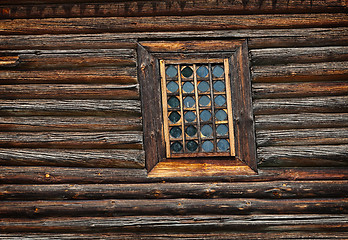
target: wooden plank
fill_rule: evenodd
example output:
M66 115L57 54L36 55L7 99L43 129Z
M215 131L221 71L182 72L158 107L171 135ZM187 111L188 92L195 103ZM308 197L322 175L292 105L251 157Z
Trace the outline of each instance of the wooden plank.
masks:
M226 199L194 199L182 199L160 199L138 200L129 199L123 200L119 199L101 200L91 200L37 201L2 201L0 208L0 214L1 218L46 217L52 216L57 217L71 217L86 216L90 217L105 216L120 216L125 215L130 216L137 215L154 215L159 214L164 215L211 214L232 215L237 214L250 214L254 213L263 214L299 214L297 213L306 214L317 213L326 214L347 214L348 210L348 198L322 199L260 199L248 198Z
M297 181L304 180L348 180L348 168L321 168L275 168L271 169L259 168L258 175L235 175L219 177L205 177L161 178L149 178L145 169L129 169L107 168L90 168L58 167L52 167L38 166L34 167L16 166L2 166L0 169L0 184L61 184L66 183L70 184L99 183L133 183L164 182L247 182L287 180L293 180Z
M1 195L0 200L66 200L111 199L115 198L120 199L151 199L206 198L258 198L267 199L300 198L327 198L348 197L348 180L344 181L285 181L246 183L157 183L135 184L88 184L86 185L74 184L23 185L4 185L0 186Z
M45 84L52 83L58 84L69 83L77 83L81 84L86 83L103 83L122 84L127 83L131 84L137 83L136 74L136 67L121 67L123 68L112 66L113 67L108 67L103 67L84 69L52 69L48 71L44 70L33 71L9 70L0 70L0 84L27 84L32 83L37 84L41 83Z
M260 147L257 149L260 167L296 167L329 167L348 166L348 145L320 145L316 146L292 146L270 147Z
M26 132L31 131L54 131L58 132L67 131L117 131L121 130L138 131L142 131L142 120L140 116L132 116L124 117L120 116L108 117L72 117L74 116L67 117L63 116L51 117L44 116L36 117L27 116L25 117L0 117L0 131L22 131Z
M269 115L259 115L255 116L255 126L257 130L261 130L268 129L273 130L290 129L313 128L330 128L338 127L336 128L344 127L348 127L348 113L302 113L298 114L291 114Z
M140 101L136 100L43 100L0 100L0 116L29 116L33 115L52 116L91 116L125 116L123 115L139 116L141 111L140 106Z
M259 49L255 49L250 51L251 57L251 61L252 65L273 65L295 63L307 63L322 62L339 61L339 62L348 60L348 47L344 46L329 46L329 47L291 48L277 48Z
M273 66L253 66L251 74L254 82L290 82L313 81L330 81L347 80L348 70L348 61L343 62L333 62L319 63L297 64L293 64Z
M290 98L294 97L331 96L341 96L339 95L348 96L348 81L345 82L312 82L290 83L255 83L252 85L253 91L253 97L258 99L263 98Z
M203 18L200 16L172 16L169 18L165 16L147 17L119 17L97 18L59 18L37 19L19 19L9 20L5 19L0 21L0 33L5 35L12 34L66 34L127 32L146 31L169 31L208 30L257 29L294 28L331 27L346 27L348 24L346 14L342 13L334 14L304 14L298 15L294 14L284 15L279 14L267 15L224 15L206 16Z
M308 112L315 113L343 113L348 112L348 96L339 96L335 97L313 97L290 99L258 99L253 101L254 114L270 114L293 113L304 113Z
M139 99L139 88L138 84L127 85L111 84L103 84L105 85L97 84L80 84L76 85L66 84L25 84L20 85L4 85L0 86L0 94L2 99Z
M98 132L94 133L84 132L37 132L0 132L0 147L11 147L19 148L23 147L28 148L129 148L142 149L143 137L142 132L136 132L127 131L123 132Z
M29 166L55 166L78 167L105 167L128 168L143 168L145 163L145 159L143 150L83 150L49 149L22 149L0 148L0 164L10 166L10 165ZM81 137L80 142L84 141L84 137ZM77 141L75 145L79 144Z

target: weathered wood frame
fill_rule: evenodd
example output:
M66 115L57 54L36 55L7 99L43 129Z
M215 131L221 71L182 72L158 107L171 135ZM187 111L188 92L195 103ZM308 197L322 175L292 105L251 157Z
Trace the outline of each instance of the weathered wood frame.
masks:
M177 41L173 42L159 41L149 41L139 42L137 51L138 59L138 78L141 92L144 139L144 144L146 163L149 177L172 177L195 176L243 175L257 174L255 133L252 108L251 87L247 44L246 40L214 41ZM232 97L233 119L235 143L235 157L231 157L222 159L208 158L172 159L166 159L162 110L161 91L160 69L159 60L191 59L200 58L229 58L229 63Z

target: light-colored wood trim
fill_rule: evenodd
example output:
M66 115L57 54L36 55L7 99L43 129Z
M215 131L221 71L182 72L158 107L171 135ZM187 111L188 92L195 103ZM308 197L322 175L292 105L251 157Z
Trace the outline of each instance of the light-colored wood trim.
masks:
M183 102L182 89L181 72L181 65L178 64L177 66L178 72L178 77L179 89L180 103L181 121L182 133L182 137L183 151L185 154L185 137L184 120L184 109Z
M162 100L163 120L164 132L166 147L166 155L168 159L170 156L170 147L169 134L168 119L167 94L166 87L165 68L165 64L164 60L160 60L160 70L161 80Z
M202 147L202 141L200 133L201 128L200 125L200 119L199 102L198 92L197 77L196 68L196 64L193 64L194 84L195 97L196 101L195 100L196 106L196 110L197 128L198 146L198 151L199 153Z
M219 63L223 62L223 59L221 58L212 58L206 59L200 58L202 59L196 58L195 59L192 55L191 59L174 59L166 60L166 64L198 64L215 63Z

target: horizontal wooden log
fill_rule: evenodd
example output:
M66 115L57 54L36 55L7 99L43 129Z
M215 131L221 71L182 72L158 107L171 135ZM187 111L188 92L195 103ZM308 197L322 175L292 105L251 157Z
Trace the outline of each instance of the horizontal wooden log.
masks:
M57 166L80 167L101 167L144 168L145 159L143 150L83 150L39 149L16 149L0 148L0 163L1 165L42 166ZM84 141L84 137L83 136L79 142ZM74 145L78 145L77 141Z
M270 129L271 130L291 129L312 128L321 128L338 127L348 127L348 113L301 113L299 114L291 114L269 115L259 115L255 116L255 124L256 130Z
M85 216L92 217L98 216L147 215L157 215L155 214L168 215L205 214L219 214L226 215L259 213L257 214L292 214L296 213L307 214L316 213L347 214L348 210L348 198L324 199L271 199L271 200L248 198L238 198L236 199L194 199L160 199L138 200L129 199L123 200L117 199L104 200L44 201L2 201L0 208L0 215L2 218L11 217L17 218L30 217L46 217L50 216L59 217Z
M253 106L255 114L269 114L292 113L303 113L307 112L318 113L344 113L348 112L348 96L338 96L336 97L316 97L279 99L258 99L254 101Z
M100 84L80 84L76 85L66 84L62 85L50 84L30 84L22 85L4 85L0 86L0 95L2 99L139 99L139 86L136 84L129 85L109 84L102 85Z
M0 33L5 35L12 34L58 34L99 33L149 31L177 31L200 30L209 30L254 29L294 28L329 27L348 27L348 21L345 13L337 13L335 14L304 14L298 15L294 14L284 15L279 14L275 15L226 15L206 16L203 18L200 16L172 16L169 18L165 16L147 17L140 18L136 17L82 18L60 18L38 19L28 19L0 20Z
M282 167L329 167L348 166L348 145L319 145L317 146L292 146L270 147L259 147L257 150L259 162L259 167L275 167L273 166Z
M0 54L0 66L1 68L6 67L14 67L18 65L19 63L19 57L17 56L1 56Z
M276 182L236 183L163 183L131 184L102 184L74 185L70 184L52 185L4 185L0 186L0 200L66 200L111 199L115 198L120 199L163 199L186 198L260 198L268 199L287 198L323 198L348 197L348 181L283 181Z
M68 1L22 1L16 2L16 4L25 3L35 3L30 5L4 5L0 7L0 18L37 18L60 17L96 17L119 16L140 16L163 15L179 15L202 14L232 14L236 12L241 13L279 13L277 12L293 13L326 12L344 11L344 3L338 0L327 3L326 1L318 1L312 2L308 1L286 1L284 0L275 2L254 0L246 2L222 0L218 2L213 2L201 0L192 0L183 2L177 1L131 1L103 3L92 3L87 1L75 0L73 5ZM1 4L12 4L14 3L6 0Z
M149 178L145 169L90 168L45 167L43 166L30 167L18 166L2 166L0 169L0 184L62 184L67 183L71 184L98 183L133 183L164 182L246 182L244 181L253 182L263 181L294 180L348 180L348 168L321 168L323 167L315 168L263 168L259 169L257 175L242 175L244 176L235 175L219 177L205 177L161 178Z
M141 149L143 136L142 132L132 132L99 132L95 133L81 132L9 132L0 132L0 147L10 147L19 148L23 147L28 148L132 148Z
M293 83L255 83L252 85L253 97L258 99L261 98L285 98L300 97L323 96L333 96L348 95L348 81L346 82L315 82Z
M256 132L256 137L258 147L272 146L293 145L318 145L322 144L326 145L333 144L348 144L348 128L321 128L319 129L307 129L285 130L260 130ZM348 157L348 150L347 152L347 159Z
M0 116L28 116L32 115L65 116L63 115L82 116L94 115L101 116L114 116L133 115L137 116L141 113L140 106L140 102L137 100L0 100Z
M335 28L317 28L295 29L266 29L268 30L256 29L224 30L208 31L164 32L152 32L124 33L120 34L114 33L92 34L75 34L53 35L48 34L42 35L14 35L8 36L4 35L0 37L0 49L5 50L17 50L22 49L26 50L33 49L82 49L111 49L130 48L135 49L137 39L140 38L145 40L162 39L193 38L210 38L214 39L229 38L249 38L248 43L249 49L258 48L263 48L311 46L327 46L329 41L331 46L343 46L347 45L348 37L348 28L342 27Z
M136 67L105 67L103 68L77 69L78 70L61 69L45 71L46 70L38 71L4 70L0 70L0 84L25 84L32 83L36 84L41 83L53 83L57 84L68 83L77 83L81 84L86 83L111 83L115 84L126 83L137 83L136 74Z
M123 130L138 131L142 130L142 121L141 117L132 116L126 117L119 116L109 117L63 117L65 116L57 117L49 117L45 116L37 117L32 117L29 116L25 117L0 117L0 131L25 131L23 132L31 131L59 131L57 132L66 131L116 131Z
M290 82L313 81L328 81L347 80L348 70L348 61L343 62L333 62L321 63L299 64L294 64L274 66L253 66L251 75L254 82Z
M348 61L348 47L344 46L331 46L329 47L322 47L300 48L280 48L258 49L254 49L250 51L251 57L251 62L253 66L260 65L273 65L295 63L325 62L336 61Z

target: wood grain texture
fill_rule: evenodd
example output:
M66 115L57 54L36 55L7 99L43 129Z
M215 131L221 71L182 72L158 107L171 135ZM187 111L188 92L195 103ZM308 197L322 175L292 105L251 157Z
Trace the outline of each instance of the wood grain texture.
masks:
M347 27L348 21L344 13L337 13L335 14L315 14L287 15L275 14L271 16L267 15L232 15L220 16L222 15L200 17L202 16L173 16L169 18L164 16L148 17L144 17L140 18L136 17L82 18L61 18L39 19L26 19L0 20L0 33L5 35L12 34L57 34L100 33L150 31L177 31L200 30L213 30L250 29L298 28L325 27Z
M56 149L16 149L0 148L0 164L10 166L10 165L27 166L50 166L83 167L98 167L131 168L143 168L145 163L144 151L142 150L92 150L78 150ZM83 141L85 137L82 137L72 145L78 146L79 142Z
M1 56L0 54L0 66L1 68L6 67L14 67L18 65L19 63L19 57L17 56Z
M27 116L25 117L0 117L0 130L5 132L8 131L14 131L18 132L22 131L26 132L31 131L55 131L59 132L74 131L90 131L88 132L113 131L127 130L134 131L142 131L142 120L140 116L131 116L95 117L73 117L59 116L53 117L45 116L35 117Z

